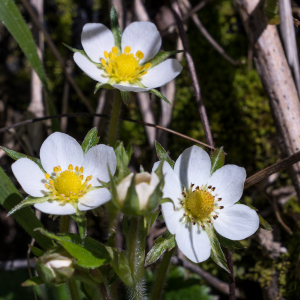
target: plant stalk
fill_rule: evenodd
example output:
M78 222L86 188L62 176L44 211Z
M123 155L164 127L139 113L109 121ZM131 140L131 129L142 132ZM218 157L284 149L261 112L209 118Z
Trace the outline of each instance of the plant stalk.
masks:
M72 300L81 300L81 297L80 297L77 285L75 279L73 279L71 278L68 282L68 284Z
M68 215L63 215L65 216L61 216L60 227L60 233L67 233L69 232L70 216Z
M125 232L127 245L127 253L128 257L129 265L132 275L134 281L134 285L129 288L131 299L140 300L145 299L144 294L144 284L143 280L144 274L144 267L145 249L146 241L147 229L144 224L144 216L131 216L124 219L126 225L123 227Z
M114 145L116 138L119 120L120 110L121 112L122 101L121 94L119 90L116 90L115 93L115 97L111 113L111 117L109 127L108 139L108 143L110 146L114 146Z
M175 249L176 248L174 248L169 251L166 251L163 256L161 263L157 272L157 276L153 288L152 286L152 291L151 300L157 300L161 299L164 283L165 281L168 268L171 258Z

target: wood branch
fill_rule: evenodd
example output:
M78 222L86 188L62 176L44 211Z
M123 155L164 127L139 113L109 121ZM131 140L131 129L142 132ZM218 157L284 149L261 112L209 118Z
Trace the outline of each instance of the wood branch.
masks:
M17 123L1 128L0 129L0 133L3 132L7 131L13 128L15 128L29 124L55 118L69 117L97 117L110 118L110 115L105 114L85 113L71 113L69 114L62 114L51 116L47 116L40 118L29 119L21 122ZM141 125L153 127L158 129L163 130L191 141L204 146L213 150L215 150L215 148L202 142L182 134L170 129L157 125L127 118L121 117L118 119L125 121L136 123ZM0 148L1 150L1 145Z
M27 259L18 259L14 260L0 261L0 270L5 271L15 271L19 269L24 269L28 267L28 263ZM36 263L34 258L32 258L29 260L29 264L30 268L34 268Z
M205 271L198 266L188 261L179 258L175 256L174 255L171 259L171 263L175 265L179 265L197 274L203 278L210 286L224 294L229 295L229 284L226 283L220 280L209 273ZM238 289L235 290L235 295L236 297L241 299L245 299L245 296L243 292Z
M65 112L66 114L68 110L69 94L69 83L67 79L66 78L64 85L62 103L62 108L61 112L64 114ZM67 131L68 118L61 118L60 124L61 128L61 131L64 133L68 132ZM67 70L70 74L71 73L71 69L68 65Z
M134 11L138 20L141 21L150 21L150 19L143 2L140 0L134 0Z
M269 99L270 105L277 131L281 139L280 145L283 156L290 156L300 150L300 105L298 96L292 76L275 26L269 25L264 12L264 2L257 0L236 0L249 40L253 46L254 52L254 58L259 75L264 86L265 92ZM288 170L298 195L298 199L300 199L300 164L296 163Z
M198 81L194 62L192 57L190 51L185 31L184 31L181 14L176 0L170 0L175 19L178 27L179 32L184 48L188 66L190 73L194 90L197 103L202 123L207 141L209 145L213 147L214 143L213 142L212 134L210 128L205 106L202 98L201 93L200 86Z
M46 30L44 26L40 22L38 18L33 10L27 0L21 0L21 1L28 12L34 23L43 33L45 35L45 39L49 47L58 61L62 68L67 78L71 85L74 89L81 100L85 105L90 113L94 112L94 110L90 104L88 100L84 95L78 86L73 78L68 72L65 66L64 60L63 59L55 45L52 40L49 34Z
M101 114L103 113L106 101L106 98L107 90L103 89L100 92L100 94L97 107L96 110L96 114ZM93 124L94 127L98 128L100 123L101 119L100 117L94 117Z
M289 65L293 72L294 76L295 83L298 91L298 95L300 95L300 81L299 64L298 53L297 49L295 33L292 15L291 3L290 0L279 0L280 27L281 33L281 38L282 38L286 54Z
M118 15L118 19L121 30L124 31L124 30L126 26L126 11L125 7L124 2L123 0L112 0L112 4L115 8L116 10Z

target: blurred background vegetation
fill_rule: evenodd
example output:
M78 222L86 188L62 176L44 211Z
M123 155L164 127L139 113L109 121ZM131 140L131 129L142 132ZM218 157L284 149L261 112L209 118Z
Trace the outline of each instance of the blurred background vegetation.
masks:
M235 2L230 0L211 0L197 13L206 29L231 57L243 63L234 66L216 52L199 31L190 18L186 23L186 29L215 143L217 147L223 146L227 153L226 162L245 167L249 176L279 160L280 154L276 133L268 101L252 60L251 52ZM299 299L300 287L297 267L300 250L300 209L290 180L284 171L245 192L243 200L259 209L260 214L273 226L273 232L268 236L262 231L245 241L246 249L237 251L233 255L237 288L244 291L245 299ZM71 53L62 43L81 49L80 35L84 24L90 22L101 22L109 26L109 2L102 0L51 0L44 2L44 24L81 90L89 100L92 107L96 110L101 91L94 94L95 82L84 74L73 62ZM0 127L32 117L27 111L31 95L30 83L31 77L31 67L18 45L2 24L0 24ZM205 142L205 135L202 127L186 62L184 57L182 63L184 69L176 81L176 91L170 128L191 137ZM165 290L165 300L190 299L212 300L229 298L217 290L210 288L202 278L180 267L172 266ZM0 216L0 261L26 258L27 246L31 240L11 217L6 219L6 213L1 207ZM149 172L155 159L153 147L149 145L144 126L137 124L120 121L119 138L125 145L132 144L134 151L131 167L137 169L141 163ZM67 82L62 69L49 47L45 45L43 61L57 112L62 113L62 101ZM28 277L27 269L15 271L0 271L0 300L21 299L35 299L31 289L19 287ZM26 146L31 143L28 126L0 134L0 144L20 152L29 151ZM66 132L81 142L93 124L93 118L76 117L68 120ZM156 23L163 14L171 13L168 1L154 0L144 2L151 21ZM173 135L168 135L167 149L174 161L184 149L191 146L192 142ZM57 288L43 287L36 289L38 299L68 299L67 292L64 286ZM136 97L132 95L128 106L123 105L122 116L138 120L143 120ZM67 113L88 111L70 86L68 97ZM90 215L89 234L101 240L101 232L106 230L107 220L97 220ZM227 283L227 274L210 259L199 266ZM171 28L163 37L163 50L172 50L176 48L177 33L175 28ZM158 124L161 113L161 102L157 97L151 97L150 107ZM12 160L1 152L0 164L15 183L10 167ZM136 20L133 1L125 0L128 22ZM101 120L99 130L102 144L106 142L107 120ZM49 123L45 122L37 138L42 141L47 136ZM32 26L29 16L20 1L16 2L26 21ZM50 228L55 228L57 223L43 216L43 222ZM155 266L151 266L147 272L147 280L150 287ZM107 91L105 108L109 111L112 95ZM277 298L269 298L270 289L277 291ZM31 150L38 156L39 145ZM196 6L200 1L192 0L192 7Z

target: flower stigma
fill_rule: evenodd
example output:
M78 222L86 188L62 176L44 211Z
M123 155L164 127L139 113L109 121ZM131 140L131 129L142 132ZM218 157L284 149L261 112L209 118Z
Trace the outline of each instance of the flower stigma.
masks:
M222 200L222 198L216 198L216 195L211 194L216 190L213 186L205 187L201 186L201 188L198 186L193 190L194 184L191 184L189 191L185 187L182 193L184 198L180 203L185 211L184 215L185 219L185 222L192 222L194 226L196 223L200 225L205 229L205 225L212 223L212 222L219 217L215 211L217 209L223 209L224 207L218 205L218 202Z
M151 63L147 63L144 65L139 64L140 60L144 58L144 53L139 50L135 55L131 52L131 46L126 46L123 53L119 53L118 47L114 46L110 52L104 51L104 57L106 58L101 58L101 62L102 66L106 72L106 76L110 78L110 81L118 83L124 81L128 81L129 83L133 83L140 79L144 75L146 74L148 69L151 67Z
M81 197L91 188L91 184L87 183L92 179L92 176L87 176L85 180L83 173L84 169L83 167L79 168L77 165L74 169L70 163L68 170L62 171L61 167L59 166L54 167L53 170L56 174L56 176L52 177L47 173L45 176L48 183L45 184L45 186L51 193L53 199L60 201L74 201Z

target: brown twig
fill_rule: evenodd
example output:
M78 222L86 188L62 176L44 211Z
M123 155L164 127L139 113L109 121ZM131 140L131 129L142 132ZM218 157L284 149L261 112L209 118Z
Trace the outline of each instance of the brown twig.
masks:
M198 107L205 134L208 144L213 147L214 145L212 136L206 111L201 94L200 86L198 81L194 63L193 58L192 58L183 25L182 19L178 4L175 0L170 0L175 19L178 27L179 32L183 45L185 52L187 62L191 77Z
M259 172L246 179L244 186L244 190L255 184L275 173L283 170L296 163L300 161L300 151L299 151L294 154L284 159L279 162L274 164Z
M35 25L44 33L46 42L61 66L65 74L67 79L75 90L79 97L85 105L90 112L94 112L94 110L90 104L88 100L84 95L76 83L73 78L66 69L64 61L58 50L54 44L49 34L46 30L44 26L40 23L34 11L30 5L27 1L28 0L21 0L21 1L31 17Z
M229 298L230 300L234 300L236 299L235 288L235 279L233 269L233 264L232 253L231 251L227 249L227 261L230 272L229 274L228 272L229 284Z
M99 117L110 118L110 116L106 114L84 113L70 113L68 114L62 114L51 116L47 116L39 118L30 119L17 123L1 128L0 129L0 133L6 131L10 129L29 124L46 120L50 119L66 117ZM154 127L155 128L166 131L173 134L194 142L202 145L213 150L215 150L215 148L211 146L192 138L182 134L170 129L157 125L137 120L130 119L128 118L120 117L120 120L127 121L139 124L146 126Z
M174 255L171 259L171 263L175 265L179 265L199 275L200 276L211 286L224 294L225 294L229 295L230 289L228 284L220 280L209 273L205 271L198 266L188 261L179 258L175 256ZM238 298L245 299L245 294L244 296L243 292L236 288L235 292L235 296Z

